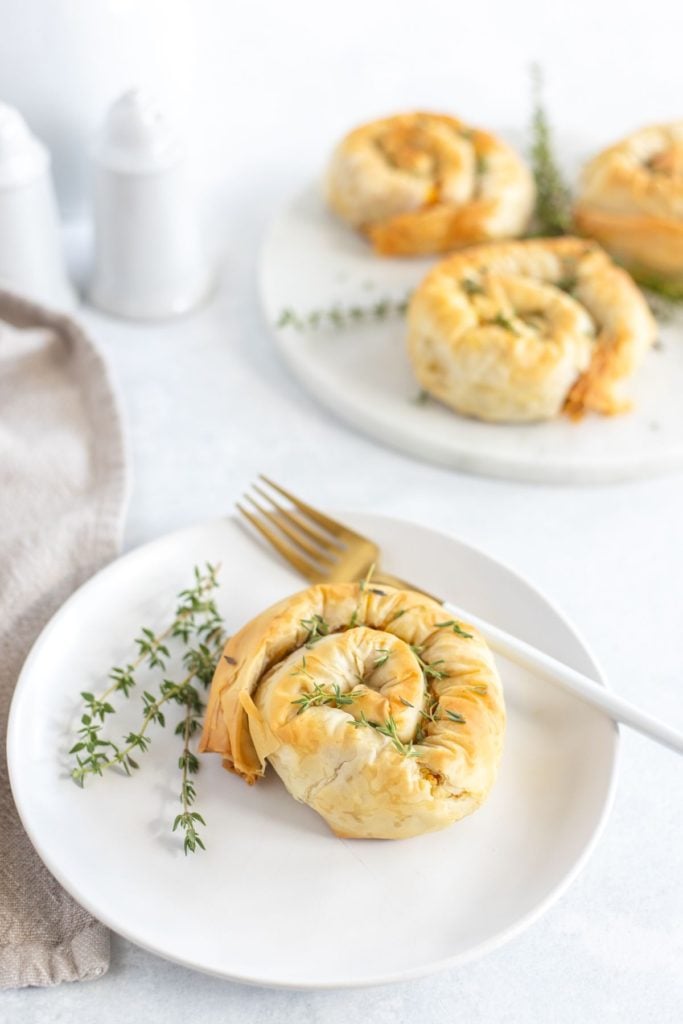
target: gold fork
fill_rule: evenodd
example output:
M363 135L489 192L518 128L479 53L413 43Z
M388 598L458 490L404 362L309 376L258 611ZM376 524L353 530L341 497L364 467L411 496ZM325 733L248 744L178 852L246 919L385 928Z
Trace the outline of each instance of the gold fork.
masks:
M541 678L556 684L614 719L637 730L671 749L683 754L683 735L613 693L604 686L529 644L448 601L435 597L420 586L379 570L380 548L375 542L326 515L264 476L260 476L261 484L253 484L253 490L260 500L247 493L245 499L251 507L238 503L238 510L284 559L311 583L363 581L374 566L372 581L415 591L436 599L453 618L475 627L495 651Z

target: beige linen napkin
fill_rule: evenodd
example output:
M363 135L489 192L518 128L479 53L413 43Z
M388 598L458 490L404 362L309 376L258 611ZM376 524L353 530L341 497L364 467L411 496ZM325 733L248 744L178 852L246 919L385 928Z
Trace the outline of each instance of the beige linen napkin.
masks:
M11 695L24 659L41 628L70 592L117 553L127 490L125 454L121 420L105 364L96 349L72 319L52 313L0 290L0 729L2 737L0 768L0 988L51 984L100 976L109 968L109 933L66 894L40 861L21 827L9 788L4 740Z

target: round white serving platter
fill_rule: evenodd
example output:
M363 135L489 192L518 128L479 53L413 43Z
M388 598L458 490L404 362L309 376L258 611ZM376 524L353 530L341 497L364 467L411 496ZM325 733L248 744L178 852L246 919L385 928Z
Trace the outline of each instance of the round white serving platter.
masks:
M385 443L420 458L472 472L499 477L541 482L603 483L662 474L683 467L683 312L669 312L668 322L660 323L660 341L639 371L632 387L634 409L616 418L591 415L577 423L565 418L534 424L489 424L462 417L434 400L423 401L406 353L404 317L395 314L346 327L299 330L292 326L278 326L282 312L289 307L303 317L317 310L374 306L386 299L399 303L417 286L434 259L386 259L374 255L369 245L327 211L318 187L311 187L287 205L272 224L261 253L260 282L264 314L279 349L292 371L317 400L352 426Z
M202 757L196 806L206 819L206 850L187 857L169 827L178 809L178 743L172 714L165 730L155 729L150 753L140 757L141 768L131 779L111 771L80 789L70 780L68 751L78 724L80 690L102 691L109 667L131 658L130 642L143 624L159 630L169 619L177 592L188 584L195 563L222 562L219 604L231 632L275 600L302 587L300 579L234 521L226 518L174 533L133 551L98 573L68 600L40 635L22 671L11 710L7 751L13 792L25 829L48 868L80 903L119 934L160 955L190 967L243 982L297 988L364 986L411 978L484 955L526 928L560 896L585 862L605 821L613 795L618 734L613 724L596 711L501 660L509 722L499 779L488 802L473 816L440 833L397 842L337 840L313 811L293 801L272 771L254 788L224 770L215 754ZM542 595L516 573L462 542L422 526L367 514L343 517L382 544L384 565L467 607L599 679L599 669L570 625ZM139 724L139 696L135 695L114 718L115 736Z

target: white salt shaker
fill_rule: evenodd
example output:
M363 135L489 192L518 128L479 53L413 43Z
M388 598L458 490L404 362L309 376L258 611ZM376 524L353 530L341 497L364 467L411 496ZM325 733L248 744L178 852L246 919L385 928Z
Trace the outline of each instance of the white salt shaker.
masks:
M66 274L60 235L59 221L50 170L50 156L45 146L31 133L19 112L10 106L0 104L0 285L51 306L68 309L74 307L75 297Z
M133 90L120 97L110 109L94 151L95 179L95 231L94 266L89 295L91 302L102 310L131 319L161 319L188 312L206 297L211 285L211 275L201 243L198 216L188 179L185 149L153 99L141 90Z

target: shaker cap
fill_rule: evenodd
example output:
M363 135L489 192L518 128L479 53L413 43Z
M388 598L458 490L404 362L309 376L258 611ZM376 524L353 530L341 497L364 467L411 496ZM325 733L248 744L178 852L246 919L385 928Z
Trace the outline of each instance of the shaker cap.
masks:
M46 148L31 132L21 114L13 107L0 102L0 188L9 188L29 183L46 172L50 162L49 154Z
M131 89L118 98L109 109L102 129L96 141L94 155L99 163L114 171L132 174L146 174L161 171L177 163L184 155L184 147L162 109L151 94L141 89Z

